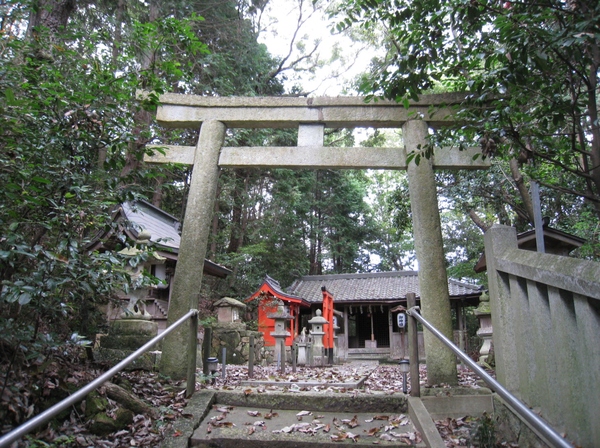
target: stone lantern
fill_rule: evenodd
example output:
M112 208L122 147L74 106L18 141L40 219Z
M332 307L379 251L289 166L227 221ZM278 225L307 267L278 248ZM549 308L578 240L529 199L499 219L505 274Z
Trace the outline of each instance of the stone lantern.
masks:
M280 302L277 307L277 312L268 314L267 317L274 320L274 331L269 334L275 339L275 349L274 354L275 360L281 360L281 365L285 365L285 340L290 336L290 332L287 329L287 322L295 319L289 314L289 310ZM283 352L280 346L284 347Z
M473 311L479 321L480 327L476 333L477 335L483 342L480 352L478 363L482 365L488 363L491 347L492 349L492 338L493 332L491 316L491 311L489 301L489 295L484 291L480 297L480 305Z
M158 329L157 323L151 320L152 316L146 309L146 301L150 286L145 283L143 273L144 262L140 258L140 263L128 266L131 282L125 296L129 299L127 306L120 315L120 319L113 321L110 326L109 334L101 337L98 355L98 360L114 364L126 357L157 335ZM150 233L143 229L139 234L135 246L121 250L119 254L131 260L145 253L148 254L146 262L160 263L166 261L163 257L148 251L147 247L150 242ZM141 369L152 370L155 364L154 353L145 353L133 362L128 369Z
M322 312L319 308L316 311L316 316L309 320L308 323L312 326L310 332L313 337L313 358L321 358L316 362L324 363L323 351L324 345L323 347L324 325L329 324L329 323L326 319L322 317Z

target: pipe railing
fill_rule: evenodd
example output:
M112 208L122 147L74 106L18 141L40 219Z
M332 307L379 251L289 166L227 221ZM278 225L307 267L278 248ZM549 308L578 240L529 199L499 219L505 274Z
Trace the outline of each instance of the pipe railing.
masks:
M135 360L148 351L157 343L190 318L190 328L197 330L190 335L190 342L193 342L193 355L188 357L188 370L186 392L187 397L192 395L195 389L196 348L198 319L198 310L192 309L175 322L161 333L149 341L133 353L128 356L109 370L88 384L60 402L34 417L0 438L0 448L5 448L40 426L48 422L64 410L80 401L91 392L99 387L113 376L121 371ZM190 355L192 351L190 347Z
M414 306L407 310L408 315L418 321L426 328L430 331L460 359L465 364L479 376L489 387L493 391L498 395L510 406L527 422L546 439L548 443L555 447L568 448L574 447L541 418L530 410L526 405L512 394L482 368L478 365L457 346L425 319L421 316L419 306Z

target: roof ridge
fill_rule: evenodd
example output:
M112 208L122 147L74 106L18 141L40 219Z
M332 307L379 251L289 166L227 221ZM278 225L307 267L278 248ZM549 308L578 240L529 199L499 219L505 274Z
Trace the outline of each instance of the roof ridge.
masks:
M369 277L375 278L388 277L413 276L418 275L418 271L409 270L403 270L399 271L377 272L356 273L334 274L308 275L300 277L299 281L313 281L325 279L331 280L342 279L370 278Z

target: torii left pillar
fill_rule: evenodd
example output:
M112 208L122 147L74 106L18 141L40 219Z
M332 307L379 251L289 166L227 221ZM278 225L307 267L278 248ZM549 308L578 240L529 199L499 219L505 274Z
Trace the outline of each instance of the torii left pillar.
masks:
M218 163L220 151L224 141L226 127L222 122L210 120L202 123L194 158L193 168L185 214L185 222L193 222L206 223L211 221L217 189L219 168ZM203 274L203 269L210 229L208 225L183 225L181 241L186 243L180 246L173 287L172 296L169 305L167 325L169 326L189 311L198 307ZM188 325L182 325L164 339L160 367L160 373L175 378L185 377L187 350L181 348L187 346L190 330Z

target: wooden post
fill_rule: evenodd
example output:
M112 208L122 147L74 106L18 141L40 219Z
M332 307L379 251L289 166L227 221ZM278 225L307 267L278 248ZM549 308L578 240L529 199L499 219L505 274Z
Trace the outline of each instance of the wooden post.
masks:
M254 361L254 335L250 335L249 338L249 349L248 364L249 362L248 369L248 376L249 378L253 378Z
M202 347L202 357L203 375L207 377L210 373L208 369L208 364L207 360L210 356L210 351L212 344L212 328L208 327L204 327L204 337Z
M196 374L197 352L197 343L198 321L198 314L197 312L190 317L190 337L188 349L188 367L187 374L186 397L191 397L195 390Z
M417 320L413 317L409 317L408 327L409 345L410 375L411 385L410 395L414 397L420 397L420 388L419 365L418 342ZM407 307L409 310L416 305L416 297L415 293L406 293L407 303Z
M291 350L292 368L292 372L295 373L296 373L296 349L297 345L294 341L294 343L292 343Z

